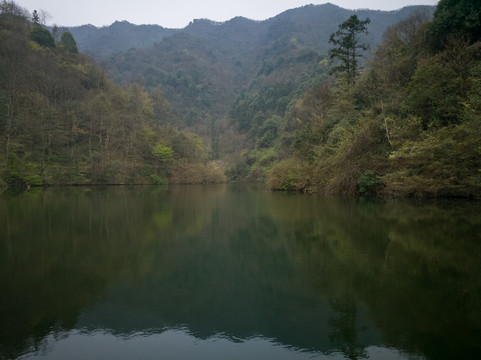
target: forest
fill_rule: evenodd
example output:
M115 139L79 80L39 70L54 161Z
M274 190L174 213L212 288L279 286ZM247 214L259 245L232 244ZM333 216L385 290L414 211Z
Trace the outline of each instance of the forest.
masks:
M0 109L1 139L0 168L4 184L22 187L39 185L130 184L206 183L225 181L225 176L219 167L209 159L209 151L199 136L194 133L179 130L169 124L176 121L169 104L160 90L149 95L140 84L131 83L127 87L114 84L94 61L79 53L75 41L69 32L53 34L41 24L36 23L27 12L13 2L5 1L1 4L0 27L0 72Z
M354 83L342 76L331 82L312 88L303 94L287 112L283 119L284 128L295 127L288 135L289 153L281 159L276 159L267 176L267 182L271 188L313 191L330 194L358 195L479 197L481 181L480 113L481 5L475 1L445 1L439 2L432 21L423 13L416 13L387 29L382 44L375 50L366 67Z
M374 197L481 197L481 6L477 0L441 0L436 7L411 7L392 13L361 11L355 13L365 24L365 30L357 34L356 43L359 47L354 72L346 70L336 53L336 40L328 42L353 14L329 4L295 9L261 23L238 17L220 25L204 19L194 21L182 31L145 27L143 46L95 53L98 43L88 43L81 31L96 32L88 27L67 29L45 26L37 18L10 0L0 3L0 181L0 185L24 187L46 185L213 183L231 181L263 183L272 190L297 191L330 195ZM137 27L127 23L116 23L100 30L104 33Z

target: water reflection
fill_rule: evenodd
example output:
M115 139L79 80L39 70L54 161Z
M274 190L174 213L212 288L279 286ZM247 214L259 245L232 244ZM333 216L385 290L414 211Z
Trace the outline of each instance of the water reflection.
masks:
M475 359L481 350L481 271L479 263L481 252L481 223L479 204L460 202L417 204L402 202L383 204L361 203L265 192L251 187L226 186L153 188L140 187L51 189L0 197L0 283L3 295L0 299L0 353L5 360L38 353L50 358L127 358L135 351L143 358L153 358L168 347L172 350L165 358L318 358L351 359L378 358ZM93 347L98 355L88 355Z

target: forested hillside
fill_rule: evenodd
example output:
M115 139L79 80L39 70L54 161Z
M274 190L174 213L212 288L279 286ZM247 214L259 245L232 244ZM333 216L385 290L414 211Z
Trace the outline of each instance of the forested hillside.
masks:
M289 103L293 102L311 84L329 73L327 58L329 36L341 22L354 13L373 19L366 40L372 50L379 44L387 27L405 18L414 11L422 9L432 13L432 7L410 7L390 12L365 10L355 11L343 9L331 4L314 6L310 5L287 11L266 21L254 21L240 17L219 24L206 19L194 20L185 28L164 39L153 46L118 52L108 57L97 56L114 81L123 84L138 82L144 85L148 92L159 88L171 103L178 120L177 126L189 129L199 134L210 148L213 158L222 160L225 168L230 168L238 161L241 153L251 150L255 146L256 136L263 137L265 131L261 129L259 135L252 136L251 131L256 131L274 115L282 117ZM114 29L120 24L114 24L109 28L97 29L104 34L115 34ZM232 179L246 178L234 170L229 172ZM263 180L263 174L258 175L249 175L249 180ZM88 51L91 45L87 42L78 46ZM254 153L254 157L264 156Z
M60 41L56 43L48 30L13 2L3 1L0 5L0 147L0 170L3 183L21 186L55 184L121 184L125 183L210 182L224 181L224 175L214 164L208 161L208 151L199 137L195 134L178 130L167 124L176 122L169 103L159 91L148 95L141 85L133 83L122 87L111 82L100 68L78 52L74 38L67 32L62 35Z
M338 24L355 12L331 4L312 5L290 10L265 21L255 21L240 17L222 23L218 23L205 19L194 20L184 29L171 30L171 35L160 41L160 34L166 34L167 29L158 28L159 42L147 47L152 32L142 32L141 27L123 22L95 30L91 28L73 28L72 32L79 40L79 48L91 54L100 60L114 81L125 84L139 82L145 85L148 90L159 87L173 105L184 126L191 127L209 139L212 134L212 124L219 129L228 121L228 115L237 98L247 95L241 92L262 83L268 87L296 88L318 70L316 65L327 55L329 35L337 28ZM362 10L356 12L361 17L371 17L373 21L366 40L373 50L381 42L382 36L387 27L405 18L415 9L428 7L409 7L398 11L389 12ZM264 76L268 75L275 69L283 72L283 76L265 81ZM114 39L119 39L126 29L131 29L121 48ZM126 44L132 44L132 49L124 51ZM93 34L86 39L85 33ZM98 50L100 42L104 45ZM110 51L111 56L105 56Z
M165 38L179 32L175 29L167 29L157 25L135 25L125 21L117 21L108 27L103 27L99 28L92 25L85 25L68 29L72 34L76 40L79 47L82 52L100 59L121 51L125 51L134 48L139 49L151 46Z
M272 154L272 161L261 168L271 188L310 191L328 194L408 196L446 196L479 197L481 193L481 63L481 4L475 0L452 1L441 0L432 19L424 13L418 12L388 29L381 44L369 60L367 69L360 74L355 83L349 83L341 72L335 80L323 81L307 90L295 103L291 103L285 115L277 124L277 135L272 145L261 151ZM253 166L244 168L249 175L258 160ZM249 156L245 156L245 163L249 164Z
M9 1L3 1L1 13L0 94L2 147L7 150L1 154L3 181L36 184L140 183L242 181L264 182L272 189L300 191L353 196L446 196L481 197L480 101L481 97L481 6L477 0L441 0L435 12L433 7L410 7L394 12L345 10L330 4L293 9L265 21L254 21L239 17L223 23L217 23L204 19L194 21L184 29L166 29L156 26L137 26L122 21L101 29L88 26L73 29L54 39L46 28L32 20L31 15ZM354 72L343 71L342 59L336 58L334 35L354 16L368 29L358 34L359 50ZM91 53L108 74L75 49Z

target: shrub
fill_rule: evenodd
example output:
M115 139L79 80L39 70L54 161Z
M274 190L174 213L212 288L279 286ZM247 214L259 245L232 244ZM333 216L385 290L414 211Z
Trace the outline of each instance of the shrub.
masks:
M277 162L270 170L267 177L267 185L270 189L286 191L310 191L310 169L308 164L297 158L289 158Z
M150 177L153 185L168 185L169 183L168 179L164 177L155 174L151 174Z
M358 187L359 193L363 196L371 196L376 194L379 188L382 184L379 176L372 171L371 170L367 170L359 177L358 182Z

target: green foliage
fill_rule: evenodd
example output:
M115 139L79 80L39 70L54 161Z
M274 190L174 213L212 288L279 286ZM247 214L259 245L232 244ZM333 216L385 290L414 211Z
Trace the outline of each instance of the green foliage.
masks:
M166 39L150 50L122 52L109 60L107 66L118 80L129 84L124 86L114 84L101 69L80 54L76 55L74 38L65 34L57 48L47 49L46 30L30 23L24 12L18 9L7 14L2 3L0 21L0 125L0 146L7 150L0 155L0 166L4 182L26 184L102 184L181 183L208 183L226 181L222 167L226 167L229 179L237 181L265 181L273 189L347 195L454 196L481 197L481 151L479 146L481 110L481 44L473 39L474 28L456 25L456 10L443 13L456 28L448 30L441 48L434 54L428 51L427 39L442 17L439 9L432 25L428 25L430 12L418 12L389 28L366 71L359 73L359 58L366 47L357 37L365 33L369 19L362 21L352 15L331 37L331 57L340 59L344 77L332 78L317 39L301 21L286 22L279 17L266 28L260 23L245 42L236 38L245 24L241 20L213 28L208 21L195 22L185 32ZM36 27L45 37L30 41ZM442 1L443 6L447 4L457 9L454 2ZM119 23L114 26L123 28L129 25Z
M452 40L443 52L431 57L420 63L408 87L407 105L412 108L414 113L422 118L424 130L431 126L437 127L460 123L466 99L473 85L477 81L469 75L471 69L476 63L476 58L480 58L477 47L467 46L463 40Z
M271 146L276 138L278 131L278 127L282 120L281 116L274 115L264 122L260 128L257 134L258 141L257 142L257 148L266 148Z
M157 143L152 152L153 155L161 161L164 162L171 161L173 157L174 153L172 149L160 143Z
M414 110L422 119L424 131L430 126L444 126L451 123L455 123L458 116L461 104L458 102L461 98L458 94L461 85L454 74L441 63L430 60L421 65L416 73L413 77L409 87L408 106Z
M308 164L300 159L296 158L287 158L276 163L269 172L267 182L268 187L272 189L286 191L310 191L310 183L311 179L310 168Z
M341 64L336 66L331 69L335 72L345 73L349 83L354 83L359 67L359 57L362 56L362 52L367 50L368 46L360 42L359 35L367 33L367 26L370 22L369 17L365 20L360 20L357 15L351 15L344 23L340 24L338 30L330 35L329 43L333 44L335 47L329 50L329 54L331 58L336 58L340 60Z
M170 183L179 184L207 184L222 183L226 181L226 177L220 167L216 163L212 162L206 164L181 162L172 171L169 180Z
M51 34L39 25L31 25L26 16L15 15L14 20L4 12L6 8L13 14L24 14L19 9L7 7L2 3L0 7L0 36L2 43L0 54L0 134L0 147L5 150L0 155L0 169L3 182L23 188L28 185L53 184L136 184L165 183L166 179L175 181L174 173L186 163L202 170L202 181L224 181L219 168L207 162L206 149L201 138L192 132L185 132L169 126L175 119L170 104L159 90L152 98L140 84L133 84L123 87L113 84L102 70L84 56L76 53L75 42L70 34L64 33L57 49L51 46ZM43 47L51 47L47 52ZM65 56L67 52L74 56Z
M447 37L442 50L433 55L427 51L426 33L428 17L426 13L415 13L413 16L390 28L385 35L385 39L370 62L371 69L358 77L355 86L348 87L341 81L330 85L330 91L322 96L313 96L315 91L306 91L297 102L291 116L297 121L291 121L290 130L293 134L292 148L297 157L288 156L272 164L266 183L273 189L292 189L333 194L369 196L383 195L394 196L444 196L481 197L481 153L479 144L481 111L481 70L480 42L470 44L468 36L454 32ZM322 85L316 85L319 92Z
M61 39L59 44L67 53L74 54L74 55L78 54L78 50L76 42L74 38L71 33L67 31L62 34Z
M381 185L380 177L370 170L366 170L358 179L358 185L359 193L363 196L369 196L377 193L378 192L377 188Z
M309 162L312 162L315 155L315 150L316 146L320 144L320 135L313 131L311 123L308 123L296 132L294 136L293 147L298 155L303 159Z
M368 93L371 97L376 94L381 94L388 91L393 95L408 83L413 75L420 60L426 52L425 28L430 18L430 13L426 10L420 10L415 12L406 19L388 28L384 35L384 40L379 47L375 50L373 58L369 61L370 65L375 71L370 72L370 81L367 85ZM382 87L382 91L375 91Z
M206 160L207 154L203 141L197 134L178 132L178 134L173 138L172 143L172 149L175 155L176 159L184 159L189 162L196 162Z
M234 162L232 166L226 170L226 174L227 178L231 181L244 181L248 178L251 168L247 163L246 159L239 155L237 155L234 160Z
M25 176L24 180L27 185L40 186L44 183L43 182L42 178L38 175L33 175L29 176Z
M30 39L41 46L49 48L51 48L55 47L54 39L53 38L49 31L43 27L37 24L34 24L31 30L30 37Z
M169 182L167 178L155 174L151 174L150 177L153 185L164 186L169 184Z
M295 96L294 92L295 88L293 82L280 83L274 73L272 77L278 81L272 83L270 79L264 79L265 84L259 88L257 83L253 83L249 92L243 92L239 97L233 107L231 114L240 131L247 131L251 130L258 134L264 132L264 121L272 122L271 116L280 116L284 115L288 104ZM287 76L286 72L283 76Z
M435 11L433 20L428 29L427 36L433 49L440 52L448 43L451 38L463 38L471 44L481 40L481 3L477 0L440 0Z
M155 26L137 26L124 22L116 22L109 27L99 28L88 26L70 29L81 48L100 59L114 80L120 83L141 82L149 92L159 87L172 106L176 125L186 127L202 136L206 144L212 143L218 132L212 129L225 129L232 124L240 131L249 133L243 146L248 147L257 142L257 134L263 123L273 115L283 116L295 100L307 89L307 84L322 73L327 77L326 55L329 47L327 35L338 28L338 18L347 19L354 12L326 4L295 9L272 19L261 22L238 18L222 23L214 23L207 20L195 21L184 29L165 29ZM366 35L365 42L373 48L378 44L386 27L405 17L413 9L405 9L398 12L367 12L367 16L375 16L370 33ZM219 146L220 158L231 150Z
M398 150L389 156L393 171L385 176L386 190L392 194L404 196L414 195L419 196L461 196L466 197L479 196L481 189L481 148L479 144L479 138L481 131L479 120L448 128L443 128L429 133L417 141L408 141Z

